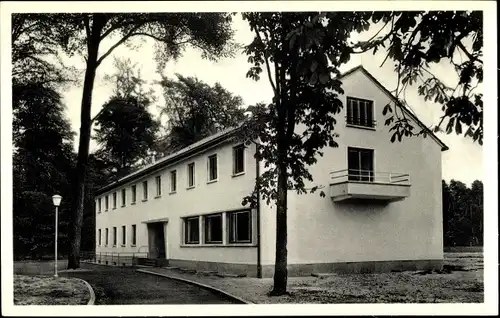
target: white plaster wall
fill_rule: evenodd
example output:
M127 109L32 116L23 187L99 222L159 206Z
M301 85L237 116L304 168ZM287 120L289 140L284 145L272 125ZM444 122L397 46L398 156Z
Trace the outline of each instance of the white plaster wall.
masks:
M325 198L319 197L319 191L314 194L300 195L290 191L288 195L288 264L363 261L443 259L441 188L441 147L432 138L405 138L401 142L390 143L389 127L384 126L383 107L390 101L389 97L361 72L357 71L342 80L345 93L341 98L345 106L345 97L349 96L373 100L376 114L377 126L375 131L346 127L345 122L345 109L336 117L338 122L335 131L341 135L337 138L338 148L324 148L324 157L318 157L318 162L310 168L316 184L326 186L322 189L326 194ZM333 203L329 196L329 172L347 168L347 146L374 149L374 167L376 171L383 171L409 173L412 183L409 197L404 200L386 205ZM262 247L262 261L263 265L274 264L275 254L275 207L262 206L262 239L265 243Z
M238 144L226 143L189 158L172 166L166 167L159 172L125 185L127 200L126 207L121 207L121 187L116 189L118 193L118 209L96 214L96 229L102 229L102 245L96 247L97 252L138 252L141 246L140 252L148 252L147 226L144 221L169 217L166 229L167 241L167 258L172 259L227 262L232 263L256 264L257 256L256 247L182 247L182 217L238 209L242 209L241 200L252 191L256 174L253 144L245 150L245 174L236 177L232 177L232 147ZM207 183L207 157L215 153L218 157L218 182ZM105 241L104 236L106 227L110 228L110 245L112 241L112 226L118 226L118 247L104 246ZM187 164L195 161L195 187L187 190ZM177 169L177 192L170 195L170 171ZM161 175L162 185L162 196L155 199L156 191L155 176ZM131 246L131 224L137 224L137 246ZM122 224L127 226L127 242L125 247L120 246L121 230ZM148 179L148 201L142 202L142 182ZM136 205L131 205L131 184L137 184L137 201ZM112 204L112 192L102 194L102 206L104 211L104 198L106 194L110 195L110 208Z

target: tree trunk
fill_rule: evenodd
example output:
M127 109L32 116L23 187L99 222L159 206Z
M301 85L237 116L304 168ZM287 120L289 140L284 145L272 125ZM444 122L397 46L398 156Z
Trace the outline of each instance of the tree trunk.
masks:
M287 217L287 194L288 190L287 183L287 176L286 163L280 159L278 171L277 207L276 222L277 231L276 232L276 246L275 263L274 284L273 289L270 294L272 296L277 296L287 294Z
M76 169L76 181L74 189L74 199L72 209L72 225L70 235L70 249L68 257L68 269L74 269L79 268L80 264L81 230L82 231L84 205L85 197L85 187L89 149L89 145L91 133L91 111L92 95L97 65L100 30L93 30L92 35L88 40L88 57L84 81L83 92L81 107L81 122L78 153Z

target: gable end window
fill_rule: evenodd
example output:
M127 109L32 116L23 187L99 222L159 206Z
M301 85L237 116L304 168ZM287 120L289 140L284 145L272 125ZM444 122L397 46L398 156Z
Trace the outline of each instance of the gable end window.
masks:
M356 98L351 97L347 97L347 124L357 126L368 127L375 128L374 112L373 101Z

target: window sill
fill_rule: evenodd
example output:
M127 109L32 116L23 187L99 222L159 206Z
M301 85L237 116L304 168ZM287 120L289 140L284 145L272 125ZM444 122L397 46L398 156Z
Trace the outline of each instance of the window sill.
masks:
M132 245L130 246L132 247L136 247L136 245L134 244Z
M362 129L370 130L375 131L376 129L376 127L364 126L352 124L346 124L346 127L348 127Z
M111 210L116 210L116 207L115 207Z
M148 201L148 199L143 199L142 202L144 202Z
M123 205L121 206L122 208L126 206L127 205Z
M126 245L124 244L122 244L121 247L126 247Z
M209 184L213 183L218 182L218 179L213 179L215 180L211 180L207 181L207 184Z
M135 205L136 203L137 202L132 202L131 205Z
M173 191L168 194L171 195L178 193L175 191Z
M233 174L232 175L233 178L240 176L245 174L245 171L241 172Z
M187 190L193 189L196 187L194 186L190 186L185 189Z
M232 247L249 247L249 248L253 247L257 247L257 245L252 243L232 243L230 244L181 244L180 247L183 248L202 248L221 247L227 247L231 248Z
M103 212L108 212L110 210L106 210Z
M115 248L118 246L114 245L111 247Z
M162 198L161 197L161 195L157 195L159 196L155 196L154 199Z

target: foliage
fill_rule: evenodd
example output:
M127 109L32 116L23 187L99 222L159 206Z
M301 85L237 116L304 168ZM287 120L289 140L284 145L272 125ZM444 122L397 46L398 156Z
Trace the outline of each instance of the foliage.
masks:
M235 96L224 88L218 82L211 86L193 77L185 77L176 73L177 80L171 79L164 76L160 83L163 89L163 94L166 102L160 113L167 116L167 134L165 139L159 143L159 147L158 151L164 155L182 148L222 130L236 125L244 119L243 99L239 96Z
M244 138L258 141L257 159L264 161L266 169L257 179L254 192L243 200L243 204L255 205L259 195L269 203L276 202L277 212L276 262L272 295L281 295L286 293L287 274L286 228L287 190L295 190L298 194L317 191L317 186L308 189L305 183L314 181L307 167L317 162L317 156L322 154L321 149L326 146L336 147L334 128L336 121L334 116L340 112L342 104L337 95L343 93L340 81L335 77L340 74L338 67L349 60L348 39L352 31L365 29L364 13L338 13L296 12L278 13L243 13L243 18L249 22L251 30L255 35L254 40L244 49L252 66L246 76L258 80L265 66L268 78L274 93L272 103L256 105L251 108L252 113L251 120L244 125Z
M445 246L483 246L483 183L476 179L472 184L470 188L460 181L452 180L448 184L443 179L442 183L443 191L443 211L444 243Z
M64 116L64 107L61 102L61 96L52 89L38 84L31 84L25 83L22 90L19 86L13 86L13 144L14 148L13 159L13 213L14 235L14 256L19 257L29 256L34 257L42 255L48 251L53 253L54 239L54 209L51 196L57 193L63 196L66 203L71 192L70 185L70 177L73 171L73 152L72 145L74 134L70 128L69 122ZM59 225L61 230L60 240L61 252L67 251L67 237L66 233L69 220L69 204L61 204Z
M147 109L152 99L151 92L145 92L143 88L144 81L140 78L140 73L130 60L114 60L117 68L117 73L107 77L115 83L114 94L95 118L96 125L94 138L100 147L96 152L97 157L105 161L118 178L128 173L138 160L145 158L154 145L155 137L159 124Z
M439 123L434 127L434 131L442 131L441 124L446 123L446 133L454 132L470 137L482 146L483 130L483 107L482 94L474 90L483 82L483 21L482 12L478 11L469 12L463 11L407 11L403 12L374 12L370 21L372 25L383 24L381 29L370 40L359 42L351 50L354 54L372 50L374 54L382 47L387 53L384 64L388 57L395 62L395 70L398 76L398 85L394 94L404 102L405 90L410 86L416 86L420 95L425 99L441 105L442 115ZM403 136L428 135L429 129L415 130L404 112L396 107L395 112L389 104L384 111L387 116L386 125L392 125L393 134L400 140ZM450 80L450 74L446 72L438 75L433 67L439 64L440 68L446 63L455 72ZM376 36L383 30L387 30L384 35ZM450 86L447 82L451 80L454 84Z

